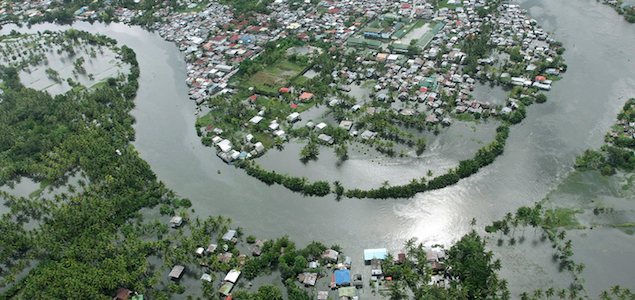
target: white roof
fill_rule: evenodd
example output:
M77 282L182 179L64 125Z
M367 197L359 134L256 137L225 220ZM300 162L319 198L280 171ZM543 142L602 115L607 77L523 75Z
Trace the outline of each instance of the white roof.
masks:
M262 116L257 116L259 115L255 116L248 121L254 124L258 124L263 118Z
M277 123L271 123L268 128L272 130L275 130L279 128L279 124Z
M211 275L207 274L203 274L201 278L201 280L205 280L209 282L213 281L212 280L212 279Z
M278 130L273 133L275 136L283 136L285 133L286 132L282 130Z
M321 130L322 129L326 128L327 126L327 124L323 122L322 122L315 126L316 128Z
M233 269L225 276L224 281L229 281L227 282L235 283L239 277L241 273L240 271Z
M294 112L290 114L287 118L288 119L294 119L300 116L301 115L297 112Z
M231 144L232 143L228 140L227 139L220 141L217 145L220 149L223 152L227 152L232 149Z
M241 153L235 150L231 150L230 155L232 159L237 159L239 156L240 154Z
M265 149L263 144L261 142L257 142L254 146L255 150L258 152L260 152L264 150Z

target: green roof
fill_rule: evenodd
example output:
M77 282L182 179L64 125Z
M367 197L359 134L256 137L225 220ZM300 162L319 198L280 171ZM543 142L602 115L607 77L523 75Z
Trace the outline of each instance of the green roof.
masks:
M404 36L405 35L405 31L403 30L399 30L397 31L391 35L397 38L400 38Z
M233 284L229 283L225 283L219 290L219 294L220 293L226 296L230 293L232 288L233 288Z
M364 39L356 38L349 38L346 42L350 45L362 46L365 42L367 46L371 47L375 47L377 48L381 46L381 42L380 41Z
M399 43L393 43L392 45L394 49L407 50L409 46L410 45Z
M356 290L355 287L342 287L338 289L339 298L340 297L352 297L350 298L357 296Z
M417 41L416 45L420 47L425 48L439 31L445 26L445 23L441 22L440 22L431 30L427 32Z
M382 19L398 19L399 17L398 15L391 13L387 13L382 15L379 17Z
M363 29L364 32L381 33L383 30L383 28L375 28L371 27L367 27Z

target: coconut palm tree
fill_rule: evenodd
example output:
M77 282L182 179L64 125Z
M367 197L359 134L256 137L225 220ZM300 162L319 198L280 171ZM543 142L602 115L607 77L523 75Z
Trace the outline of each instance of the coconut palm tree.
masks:
M614 286L609 290L611 290L611 294L615 296L619 296L621 292L621 288L619 284Z
M606 291L604 291L599 295L599 299L602 300L611 300L613 299L610 295L608 291L604 290Z
M558 291L558 297L561 299L565 299L567 297L567 293L566 289L562 289Z
M536 298L542 298L544 293L542 289L537 289L533 291L533 297Z

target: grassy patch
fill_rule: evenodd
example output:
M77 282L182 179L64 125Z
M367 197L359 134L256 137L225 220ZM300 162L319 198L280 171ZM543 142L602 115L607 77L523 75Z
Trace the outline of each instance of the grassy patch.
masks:
M293 82L294 85L301 85L310 78L304 77L306 76L300 75L302 76L298 76Z
M57 84L58 83L55 83L51 84L41 89L41 91L47 90L49 88Z
M100 87L106 84L106 81L101 81L99 82L98 82L94 84L90 87L91 89L95 89Z
M610 226L618 228L623 227L635 227L635 223L624 223L620 224L613 224Z
M368 80L364 82L361 86L363 88L371 88L375 86L377 82L376 80Z
M553 75L549 75L551 76L547 76L547 77L548 80L552 80L554 82L558 81L562 79L562 77Z
M201 3L197 3L199 4L195 7L190 9L188 8L177 10L177 12L182 13L197 12L197 13L202 11L207 5L208 1L204 1Z
M213 124L213 113L216 111L212 111L199 118L196 121L196 125L201 127L204 128L208 126Z
M557 227L575 228L579 228L580 224L575 216L576 213L583 213L583 210L576 210L568 208L558 207L554 209L549 209L545 212L545 216L543 220L543 226L552 228Z
M36 198L40 196L43 191L43 189L38 189L34 191L29 194L29 198Z
M54 181L48 179L44 179L44 180L40 182L40 189L44 189Z
M411 27L410 27L406 33L407 34L411 32L412 30L420 28L424 26L427 22L423 20L419 20ZM434 27L429 27L432 28Z
M307 103L299 104L297 108L296 107L296 111L300 113L307 110L312 107L316 105L316 104L320 102L320 100L314 100L314 101Z
M258 141L262 142L263 145L268 149L272 148L274 144L274 140L272 136L268 134L263 132L261 132L253 134L255 139Z
M475 120L474 116L472 114L468 113L462 113L460 114L451 114L451 116L455 119L459 121L466 122L470 122Z
M463 5L448 5L448 0L443 0L441 1L440 1L438 6L434 8L437 9L437 10L441 8L446 7L449 9L454 9Z
M419 20L417 23L416 22L412 28L414 29L423 27L427 22L423 20Z
M304 64L297 63L293 63L287 60L282 60L256 73L248 79L241 82L239 85L246 88L253 87L258 90L268 93L277 93L279 89L285 85L289 79L295 76L306 67Z
M83 90L87 88L86 87L81 85L77 86L76 86L71 89L75 92L78 92Z

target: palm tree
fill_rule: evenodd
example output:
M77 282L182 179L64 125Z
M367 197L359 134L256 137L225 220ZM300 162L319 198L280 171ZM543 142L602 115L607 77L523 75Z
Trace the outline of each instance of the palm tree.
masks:
M557 237L559 238L557 239L564 240L565 236L566 236L566 232L564 230L560 232Z
M543 290L541 289L537 289L533 291L533 297L536 298L542 298L543 296Z
M558 297L561 299L565 299L567 295L567 291L564 289L562 289L558 291Z
M554 297L555 291L556 290L552 287L551 287L545 291L545 296L549 298L550 299L553 295Z
M604 291L599 295L599 299L602 300L610 300L614 299L609 295L609 292L605 290L606 291Z
M611 293L615 296L619 296L621 291L621 288L619 284L617 285L616 285L612 287L611 288Z
M581 274L585 268L586 266L582 263L581 263L577 265L576 264L575 271L577 274Z
M523 300L529 300L529 297L527 292L524 292L520 294L520 299Z
M574 300L576 299L578 295L578 291L575 289L574 289L569 292L569 298L570 300Z

